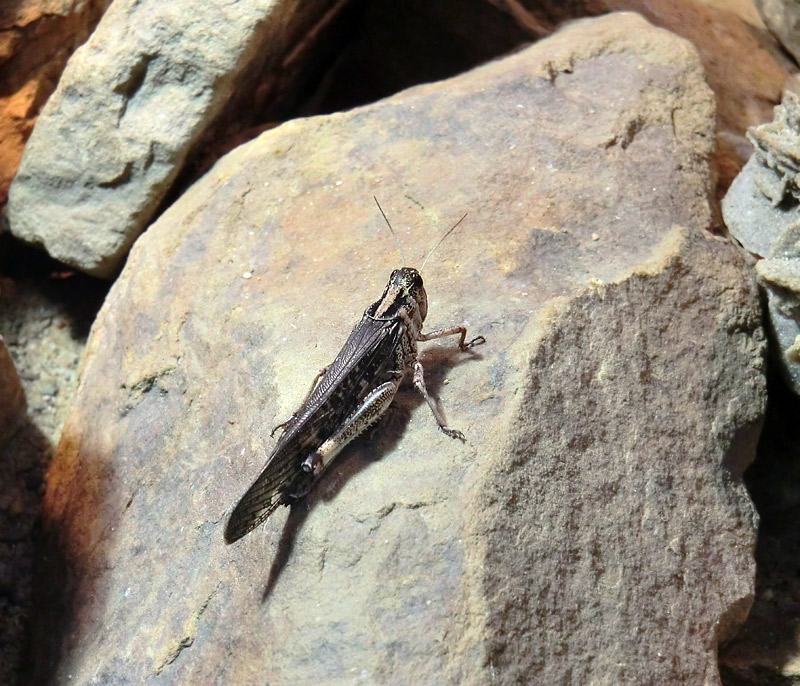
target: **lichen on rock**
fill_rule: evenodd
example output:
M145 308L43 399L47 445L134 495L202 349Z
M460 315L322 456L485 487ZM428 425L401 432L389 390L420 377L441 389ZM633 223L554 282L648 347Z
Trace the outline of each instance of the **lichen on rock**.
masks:
M786 381L795 392L800 394L800 248L800 96L785 90L781 105L776 106L774 121L748 129L747 135L756 150L734 182L722 202L723 216L732 235L757 258L755 270L767 295L768 330L775 362Z
M790 91L786 91L781 104L776 106L774 121L752 127L747 132L747 136L755 148L755 154L763 167L761 173L756 176L756 182L759 188L771 201L774 207L778 205L790 194L796 201L800 200L800 96Z

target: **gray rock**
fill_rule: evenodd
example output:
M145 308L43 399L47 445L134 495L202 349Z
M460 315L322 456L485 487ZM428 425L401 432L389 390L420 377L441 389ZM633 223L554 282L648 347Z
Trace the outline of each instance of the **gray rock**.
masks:
M797 202L800 197L800 101L794 93L786 91L781 105L776 107L774 121L748 129L747 135L756 151L732 184L722 203L723 216L730 231L748 250L762 257L769 257L787 226L800 220L800 209Z
M768 308L769 324L768 331L774 344L773 357L784 378L795 392L800 392L800 326L796 317L797 309L796 302L793 309L795 316L787 315L786 301L772 289L768 287Z
M781 105L775 108L775 121L748 129L748 136L756 151L733 183L723 201L723 216L730 231L749 251L761 258L755 266L766 289L768 298L769 328L773 345L773 356L778 368L795 392L800 393L800 283L800 178L800 97L786 90Z
M770 199L762 191L756 179L765 171L763 163L753 154L731 185L722 202L722 209L724 221L730 232L747 250L758 256L765 257L771 254L775 243L787 225L800 220L800 207L793 205L775 207Z
M0 207L6 204L9 187L18 167L27 140L43 105L56 86L59 77L72 51L89 36L111 0L6 0L0 3L0 142Z
M800 146L797 142L800 138L800 97L791 91L785 91L781 104L776 107L773 121L749 128L746 135L754 146L757 159L761 162L762 173L756 177L756 183L763 194L771 200L773 206L778 206L789 195L795 201L800 200Z
M701 235L710 220L713 99L691 45L626 13L578 23L522 52L446 82L419 87L371 106L336 115L288 122L227 155L137 242L91 333L80 382L48 480L43 516L47 548L33 638L34 682L290 684L718 683L716 648L745 617L752 595L755 516L740 478L752 457L766 396L757 286L733 246ZM440 398L451 425L468 434L464 445L443 435L412 388L401 392L385 422L341 455L303 504L280 512L233 547L222 543L226 515L261 468L272 427L294 410L315 372L329 362L399 259L371 199L379 196L413 265L466 209L470 216L425 267L430 327L464 321L488 342L471 356L444 342L422 346L429 387Z
M42 245L54 257L88 273L104 277L112 276L119 268L136 236L148 225L194 144L208 131L236 89L242 89L253 74L282 57L334 1L322 0L302 4L269 0L243 0L235 2L184 0L166 3L159 0L115 0L88 41L71 58L54 93L38 120L9 193L7 216L10 229L19 238Z
M769 328L775 345L774 353L779 367L795 391L800 393L800 248L800 223L787 228L774 248L772 258L760 260L756 265L756 271L766 288L768 297Z
M756 7L767 28L775 35L788 52L792 54L796 60L800 63L800 3L795 0L755 0Z

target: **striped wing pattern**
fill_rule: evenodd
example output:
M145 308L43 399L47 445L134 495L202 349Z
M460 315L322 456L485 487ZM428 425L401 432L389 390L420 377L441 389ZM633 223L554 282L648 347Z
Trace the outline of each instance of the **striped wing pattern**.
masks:
M226 525L225 540L229 543L236 541L267 519L280 504L290 504L292 493L304 492L313 480L313 476L303 471L302 462L322 444L358 406L370 391L391 377L404 328L397 319L380 321L364 316L353 330L339 353L308 399L295 414L295 418L290 422L270 455L262 472L234 509Z

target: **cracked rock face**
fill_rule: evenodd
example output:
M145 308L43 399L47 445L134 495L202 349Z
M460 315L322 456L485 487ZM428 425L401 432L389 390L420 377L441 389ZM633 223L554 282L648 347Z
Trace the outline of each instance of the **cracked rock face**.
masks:
M770 331L775 360L786 381L796 393L800 393L800 97L786 90L781 104L775 108L774 121L749 129L748 136L755 148L755 152L731 187L723 202L723 214L730 231L746 248L761 258L756 265L756 271L767 292Z
M800 200L800 158L798 158L798 139L800 135L800 98L790 91L786 91L781 105L776 107L774 121L752 128L747 132L748 138L755 147L756 158L761 164L763 170L756 180L759 189L772 203L773 207L777 206L789 195L795 201Z
M35 678L75 683L269 683L514 684L719 683L715 649L744 619L752 594L755 515L739 478L752 457L764 406L763 343L756 287L734 247L706 237L714 104L691 45L633 15L621 14L578 23L522 52L443 83L419 87L368 107L330 116L290 122L227 155L137 242L93 329L76 397L48 481L43 517L49 550L42 570ZM385 420L341 455L305 501L276 515L233 547L223 544L224 518L262 467L272 429L296 408L316 372L330 361L365 308L378 297L399 258L370 196L380 198L413 266L465 210L470 215L425 266L429 328L463 322L488 342L468 355L446 340L421 346L428 383L466 444L443 436L413 388L402 390Z

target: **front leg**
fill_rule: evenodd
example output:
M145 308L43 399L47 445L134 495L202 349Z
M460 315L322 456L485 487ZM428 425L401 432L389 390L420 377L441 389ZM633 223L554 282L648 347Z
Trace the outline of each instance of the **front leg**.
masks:
M316 477L321 473L347 444L376 422L386 412L396 393L400 383L398 379L383 383L370 393L338 430L304 461L302 466L304 471L313 473Z
M425 385L424 378L424 372L422 364L416 359L414 363L413 381L414 385L423 396L431 410L435 418L440 429L446 434L452 438L456 438L461 440L465 440L463 433L457 430L454 430L446 426L445 419L434 401L429 394Z
M473 339L469 343L465 343L467 330L465 326L460 325L437 329L426 334L421 332L418 337L418 341L428 341L446 336L460 334L459 347L462 350L466 350L474 346L485 342L484 336L479 336Z

